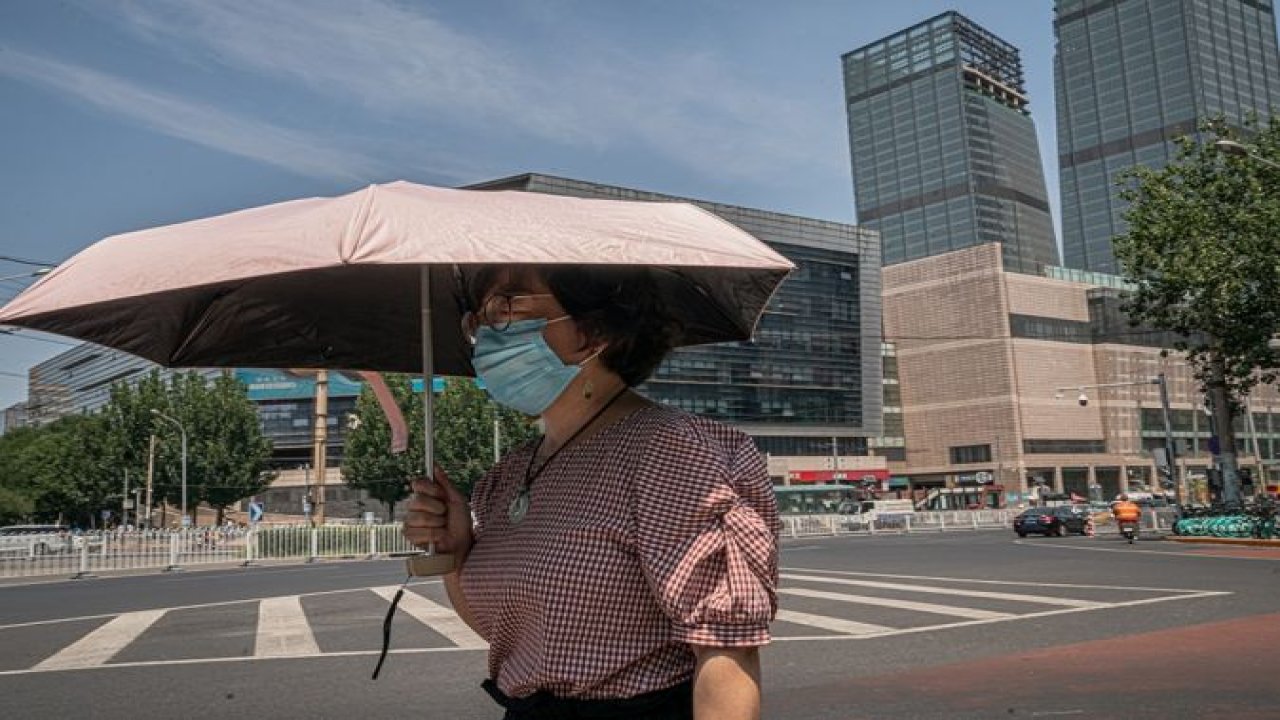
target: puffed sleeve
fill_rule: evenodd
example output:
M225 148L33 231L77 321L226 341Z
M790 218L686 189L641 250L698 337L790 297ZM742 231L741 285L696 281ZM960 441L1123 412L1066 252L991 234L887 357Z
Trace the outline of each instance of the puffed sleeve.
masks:
M776 612L778 519L775 500L762 457L748 437L721 425L714 438L711 429L688 422L672 422L657 429L647 448L636 485L635 520L637 546L644 573L663 611L671 620L677 640L697 645L724 647L763 645L771 641L768 626Z

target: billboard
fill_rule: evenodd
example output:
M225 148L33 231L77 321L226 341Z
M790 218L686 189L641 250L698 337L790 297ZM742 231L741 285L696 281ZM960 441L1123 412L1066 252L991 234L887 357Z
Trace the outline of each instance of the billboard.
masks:
M299 400L315 398L315 385L312 371L294 371L274 369L235 369L235 377L247 386L247 396L251 401ZM347 374L340 371L330 371L328 377L328 394L330 398L359 396L364 385L355 373ZM444 391L444 379L436 376L433 380L433 391L438 394ZM414 392L422 392L422 378L413 378L411 382Z
M247 394L249 399L256 402L262 401L300 399L312 399L315 394L314 375L305 371L296 372L274 369L235 369L235 377L247 386ZM329 397L354 397L359 395L364 384L355 376L348 376L340 372L330 372L328 379Z

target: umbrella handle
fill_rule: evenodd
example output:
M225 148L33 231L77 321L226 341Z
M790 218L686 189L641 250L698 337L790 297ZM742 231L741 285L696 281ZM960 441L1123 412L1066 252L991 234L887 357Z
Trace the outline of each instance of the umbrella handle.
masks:
M423 374L424 452L424 476L434 483L434 444L433 391L434 365L433 361L430 283L429 265L422 265L420 269L420 308ZM429 543L425 554L409 556L406 562L408 574L412 576L439 576L455 570L455 555L436 553L434 543Z
M455 557L451 554L440 554L435 552L433 543L428 545L427 553L413 555L406 558L406 564L408 575L416 577L438 576L452 572L455 568Z

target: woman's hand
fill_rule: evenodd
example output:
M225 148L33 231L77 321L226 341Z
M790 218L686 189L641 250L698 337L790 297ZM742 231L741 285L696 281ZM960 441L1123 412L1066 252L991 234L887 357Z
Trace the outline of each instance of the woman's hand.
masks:
M404 524L404 535L415 546L424 548L433 543L437 552L455 554L459 563L465 558L473 543L472 520L468 501L451 483L442 469L436 465L434 482L421 478L416 478L411 482L412 491Z

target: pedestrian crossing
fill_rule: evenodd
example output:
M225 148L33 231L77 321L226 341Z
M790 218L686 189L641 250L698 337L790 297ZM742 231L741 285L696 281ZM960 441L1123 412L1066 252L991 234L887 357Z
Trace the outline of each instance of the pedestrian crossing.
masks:
M139 611L0 626L0 675L178 663L269 660L376 654L381 640L381 619L399 586L387 586ZM778 615L772 631L777 642L821 640L865 640L908 633L941 632L953 628L1212 596L1230 593L1186 589L1040 583L998 580L915 576L791 568L781 574ZM487 644L451 611L444 589L437 580L411 584L400 602L393 653L482 651Z

